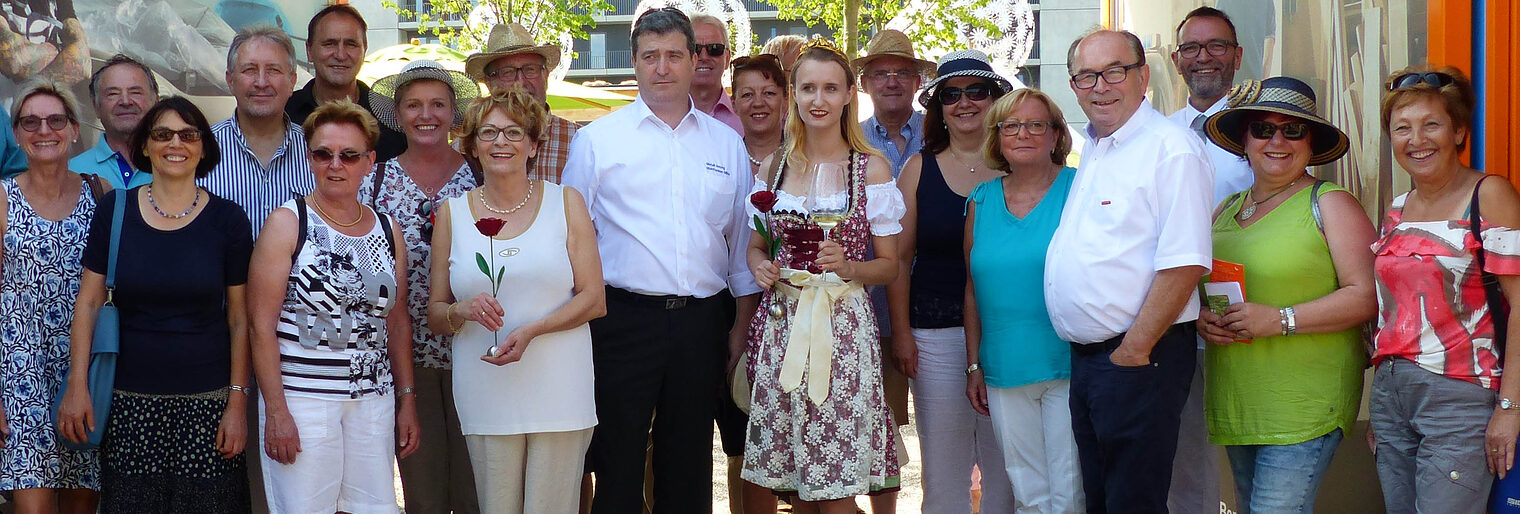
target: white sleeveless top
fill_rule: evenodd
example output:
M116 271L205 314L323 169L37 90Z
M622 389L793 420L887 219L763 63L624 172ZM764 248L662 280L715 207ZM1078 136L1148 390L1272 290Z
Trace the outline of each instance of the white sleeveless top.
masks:
M531 341L521 360L501 367L480 360L497 337L476 323L468 321L455 337L452 350L454 397L464 435L509 435L580 430L596 426L590 330L586 324L561 332L546 334ZM567 246L568 236L562 186L545 182L541 204L530 227L522 234L508 240L494 240L494 272L506 269L498 299L506 313L499 337L503 340L513 329L546 316L567 303L573 295L573 274ZM492 262L493 241L475 230L468 194L448 200L452 233L449 264L449 280L454 298L463 301L491 291L490 280L480 271L475 254L483 255L490 266Z

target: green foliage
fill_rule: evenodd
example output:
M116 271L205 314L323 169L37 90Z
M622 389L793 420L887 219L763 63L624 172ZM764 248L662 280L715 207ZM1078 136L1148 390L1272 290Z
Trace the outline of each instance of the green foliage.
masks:
M906 32L917 48L964 48L965 35L975 32L997 37L1001 32L994 23L978 15L977 11L987 6L990 0L924 0L929 8L906 10L907 0L764 0L778 9L778 17L787 20L802 21L808 24L822 23L836 32L834 39L849 48L863 49L872 33L883 29L889 21L903 13L912 29ZM849 3L858 4L858 34L845 34L845 18ZM853 37L854 45L847 45L844 41Z
M417 0L419 10L402 9L394 0L384 0L381 5L396 12L404 19L413 18L417 20L419 33L435 35L444 45L466 53L477 51L484 47L491 28L495 23L520 23L540 42L557 42L563 34L575 39L587 38L587 29L595 26L594 15L611 11L614 7L605 0ZM471 14L478 5L483 6L488 14L472 21ZM450 26L451 20L461 20L463 26Z

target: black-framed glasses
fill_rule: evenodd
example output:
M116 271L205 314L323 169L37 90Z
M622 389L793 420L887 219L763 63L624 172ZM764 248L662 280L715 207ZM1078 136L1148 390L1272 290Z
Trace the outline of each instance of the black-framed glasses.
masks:
M500 137L505 137L506 140L512 142L520 142L527 138L527 132L520 127L514 126L503 128L496 127L492 125L484 125L476 130L476 137L479 141L488 142L496 141Z
M1044 135L1049 132L1053 125L1050 121L1037 120L1025 121L1021 122L1014 120L1006 120L995 123L1000 135L1009 137L1016 136L1022 131L1026 132L1033 136L1039 136Z
M177 136L182 143L193 143L201 141L202 137L202 133L196 128L187 128L175 131L171 129L159 127L151 129L148 135L151 140L157 142L168 142L172 139Z
M723 56L727 50L727 45L723 43L713 43L709 44L697 44L697 53L699 54L705 51L709 57L716 58Z
M418 215L423 219L423 223L420 229L424 244L431 245L434 229L435 201L431 199L424 199L419 202L417 210Z
M1085 72L1072 75L1070 80L1073 86L1079 89L1091 89L1096 86L1100 75L1104 82L1110 85L1120 84L1127 79L1129 71L1145 65L1143 60L1134 64L1115 66L1095 72Z
M909 80L921 76L920 72L916 70L903 69L894 71L879 70L864 76L874 83L881 84L886 84L890 79L895 79L901 82Z
M500 78L504 78L510 80L517 80L517 78L536 79L542 76L546 66L534 63L516 67L502 66L485 70L483 73L488 80L494 80Z
M360 152L353 150L347 150L336 153L326 148L317 148L309 151L310 158L319 163L324 164L331 163L335 158L344 165L354 165L369 152Z
M64 114L54 114L43 117L30 115L17 118L16 125L26 132L35 132L39 130L44 122L53 131L61 131L74 119Z
M1251 137L1261 140L1270 140L1279 130L1285 139L1292 141L1302 140L1309 135L1309 124L1304 122L1288 122L1279 125L1264 121L1259 120L1250 122L1247 126L1248 132Z
M950 106L956 104L964 97L973 101L979 101L986 100L992 93L994 89L992 85L984 83L980 83L971 85L965 88L952 87L948 86L943 87L937 92L936 97L943 106Z
M1203 43L1189 42L1178 46L1176 50L1180 57L1191 59L1199 56L1201 50L1206 50L1209 55L1217 57L1223 56L1238 45L1235 42L1221 39L1215 39Z
M1390 84L1388 89L1391 91L1411 87L1423 83L1438 88L1454 83L1455 79L1449 74L1437 72L1426 72L1424 73L1406 73L1395 78Z

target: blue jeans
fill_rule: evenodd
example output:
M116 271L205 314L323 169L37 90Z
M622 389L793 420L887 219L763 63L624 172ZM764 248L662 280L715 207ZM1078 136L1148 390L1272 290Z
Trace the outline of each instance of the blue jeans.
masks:
M1327 434L1301 443L1285 445L1249 445L1227 446L1226 450L1234 477L1241 514L1312 513L1318 490L1334 454L1345 434L1338 428Z

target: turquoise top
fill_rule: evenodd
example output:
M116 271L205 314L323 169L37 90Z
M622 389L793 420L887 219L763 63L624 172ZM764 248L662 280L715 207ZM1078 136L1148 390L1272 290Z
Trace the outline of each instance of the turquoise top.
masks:
M1005 205L1001 177L978 185L967 200L976 204L969 265L982 329L979 354L986 384L993 387L1010 388L1055 379L1071 378L1070 344L1059 338L1051 324L1043 294L1043 286L1046 251L1059 222L1076 170L1065 166L1039 203L1023 219L1012 215Z
M130 168L130 162L110 148L102 134L97 145L76 156L69 161L69 169L80 174L96 175L107 181L115 189L131 189L151 182L153 176L149 173L140 171L133 171L130 184L124 183L121 168L124 164Z

